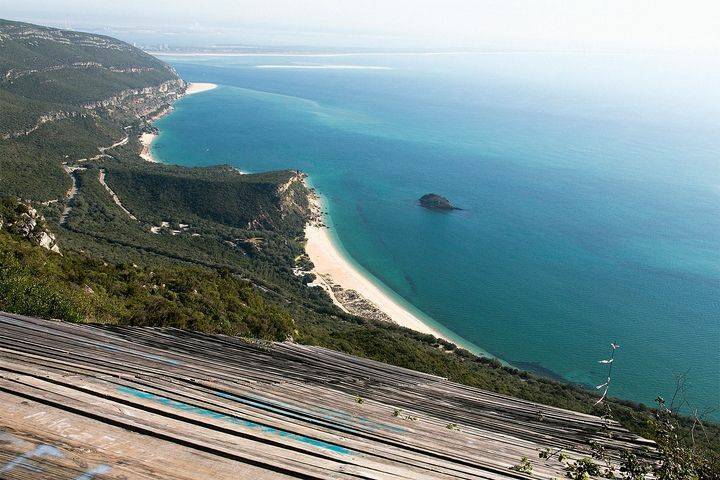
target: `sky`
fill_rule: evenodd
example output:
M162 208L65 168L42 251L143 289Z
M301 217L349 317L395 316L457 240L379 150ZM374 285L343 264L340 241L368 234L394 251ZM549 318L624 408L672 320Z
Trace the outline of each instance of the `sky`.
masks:
M619 50L654 50L658 49L720 51L720 0L354 0L21 0L0 0L0 17L85 30L104 31L121 37L146 41L154 38L169 44L233 44L304 45L317 47L422 48L475 48Z

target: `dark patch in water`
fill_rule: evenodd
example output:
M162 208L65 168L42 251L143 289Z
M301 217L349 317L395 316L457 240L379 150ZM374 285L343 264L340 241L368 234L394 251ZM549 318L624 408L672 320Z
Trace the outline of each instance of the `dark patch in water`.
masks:
M509 363L514 366L522 370L524 370L539 376L545 378L558 381L565 383L571 383L561 375L543 366L537 362L510 361Z
M406 273L402 273L405 280L414 294L418 293L415 283L411 277Z

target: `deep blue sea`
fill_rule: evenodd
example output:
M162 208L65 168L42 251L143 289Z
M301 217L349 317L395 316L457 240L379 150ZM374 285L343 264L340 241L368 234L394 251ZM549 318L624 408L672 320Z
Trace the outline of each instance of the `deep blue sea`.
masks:
M152 153L164 162L193 166L229 163L247 172L289 168L304 170L325 199L336 238L352 259L395 293L451 333L512 364L590 386L605 382L605 368L597 362L608 355L610 341L619 343L610 394L650 404L657 395L671 397L677 375L685 375L687 402L701 409L720 403L720 88L720 70L716 59L675 55L532 54L394 55L313 57L166 57L186 80L221 84L219 89L181 99L174 112L157 122L161 132ZM464 210L444 214L417 207L417 199L427 192L441 193Z

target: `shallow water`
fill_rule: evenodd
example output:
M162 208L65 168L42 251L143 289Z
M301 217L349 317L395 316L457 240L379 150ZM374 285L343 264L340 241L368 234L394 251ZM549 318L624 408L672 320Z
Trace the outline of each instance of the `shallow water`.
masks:
M152 153L163 161L186 165L231 164L247 172L284 168L305 170L326 199L336 234L353 259L408 302L456 334L507 361L526 368L545 369L571 381L593 386L604 381L605 372L597 361L607 355L611 340L620 343L611 394L649 403L658 395L671 396L677 374L687 374L687 399L698 408L718 405L720 388L720 121L720 93L712 87L720 78L703 59L670 56L511 54L495 55L304 57L167 57L186 80L219 83L221 88L182 99L173 113L158 122L161 132ZM417 206L416 200L428 191L444 195L464 210L447 213L430 212ZM309 64L382 68L256 68L260 65L305 66Z

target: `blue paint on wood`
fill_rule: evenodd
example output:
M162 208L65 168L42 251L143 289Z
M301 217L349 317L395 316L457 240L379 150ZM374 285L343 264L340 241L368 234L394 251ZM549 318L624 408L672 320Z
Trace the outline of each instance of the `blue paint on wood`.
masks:
M2 430L0 430L0 443L6 443L18 445L23 443L23 441L19 438L12 435Z
M240 403L296 418L307 418L306 416L287 411L288 410L301 410L305 409L311 412L319 415L326 421L333 422L337 419L341 419L351 423L358 423L373 430L379 430L388 431L396 433L404 433L407 429L400 427L386 424L365 418L367 417L353 415L346 412L338 411L322 407L311 407L303 408L283 402L277 402L258 397L250 397L246 398L237 396L223 392L214 392L217 396L239 402Z
M242 419L219 412L192 405L165 397L146 392L129 387L122 386L117 389L122 393L148 400L167 406L213 419L225 421L234 424L258 430L264 433L273 434L283 438L286 438L331 451L338 454L347 455L353 453L350 449L323 441L260 424L252 421Z
M363 416L356 416L342 411L338 411L323 407L316 407L316 410L325 412L330 418L340 418L348 421L352 421L356 420L360 423L373 429L382 430L398 433L402 433L407 432L407 429L398 426L381 423L367 418Z
M87 471L81 475L75 478L75 480L93 480L96 475L101 475L109 472L113 469L107 465L99 465Z
M0 473L3 473L11 471L17 468L24 468L24 469L36 472L41 472L42 469L31 464L30 460L35 457L41 457L45 456L62 458L64 455L60 450L52 446L43 444L38 446L27 452L16 457L1 468L0 469Z

